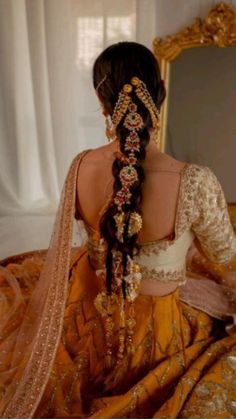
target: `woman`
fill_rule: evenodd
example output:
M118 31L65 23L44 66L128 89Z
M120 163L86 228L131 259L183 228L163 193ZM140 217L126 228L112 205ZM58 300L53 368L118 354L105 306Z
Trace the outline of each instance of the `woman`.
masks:
M93 70L94 86L107 120L107 135L114 141L103 147L81 153L73 160L64 185L50 245L45 262L35 255L19 264L8 264L1 268L1 395L0 412L3 417L96 417L101 418L124 417L136 418L233 417L236 412L236 374L235 287L225 269L236 254L236 240L230 221L222 188L212 171L207 167L178 161L157 149L155 139L159 126L159 112L166 93L155 57L145 46L131 42L121 42L106 49L96 60ZM193 242L212 264L210 278L197 272L185 275L186 254ZM74 217L83 221L88 234L87 244L71 255L71 237ZM220 268L217 275L213 269L216 262ZM191 259L193 268L197 257Z

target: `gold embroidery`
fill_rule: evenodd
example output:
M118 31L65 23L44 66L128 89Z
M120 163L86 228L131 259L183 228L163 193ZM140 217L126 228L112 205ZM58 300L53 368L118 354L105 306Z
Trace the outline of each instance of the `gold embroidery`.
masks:
M142 275L142 280L157 281L169 282L170 281L175 281L179 280L177 285L181 285L186 282L185 273L185 269L183 268L178 269L174 270L162 270L164 269L159 270L153 269L149 269L148 267L140 265L140 267Z
M139 251L139 255L149 256L153 255L157 255L157 257L160 253L160 250L166 250L170 245L174 243L174 241L162 240L164 241L142 244Z
M219 263L226 263L230 261L236 253L236 238L231 223L223 190L216 176L208 167L203 167L199 190L197 194L196 207L197 217L193 223L192 228L199 240L202 248L205 254L211 261Z
M89 236L87 243L87 247L89 256L89 260L91 265L94 269L102 268L104 266L105 262L106 246L103 240L103 239L98 240L97 238L96 240Z
M235 386L231 372L232 360L234 365L235 350L232 350L230 355L226 354L233 344L226 345L228 338L225 338L224 343L219 341L212 344L209 350L205 354L209 356L209 362L211 363L221 356L220 361L220 369L217 376L222 378L219 382L213 378L215 371L210 369L197 384L186 404L181 412L181 417L186 418L194 416L195 418L209 417L209 411L213 412L211 417L217 417L218 413L222 417L232 417L227 415L230 413L234 414L234 398L233 393Z

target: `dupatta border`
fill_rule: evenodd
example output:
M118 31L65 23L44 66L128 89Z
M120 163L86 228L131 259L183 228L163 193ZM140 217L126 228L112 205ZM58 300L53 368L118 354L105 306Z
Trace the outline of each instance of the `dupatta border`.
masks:
M84 152L80 153L73 159L64 184L49 246L44 267L41 274L39 281L49 281L49 287L41 319L30 357L14 395L4 412L2 412L3 416L9 418L32 418L37 407L40 401L49 378L60 340L63 324L63 317L67 295L72 237L73 221L75 213L76 193L77 176L79 167L82 159L89 150L85 150Z

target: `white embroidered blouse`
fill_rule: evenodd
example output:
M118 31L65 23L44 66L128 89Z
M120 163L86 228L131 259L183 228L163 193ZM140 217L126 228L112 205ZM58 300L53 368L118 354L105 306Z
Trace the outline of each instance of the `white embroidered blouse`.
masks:
M166 282L173 281L182 286L186 281L186 258L187 252L194 238L197 237L204 253L209 260L218 263L226 263L230 261L236 253L236 237L231 223L223 190L215 174L206 166L202 166L195 164L187 164L181 172L180 186L175 223L175 236L173 240L166 239L149 242L141 245L139 254L135 256L136 261L139 263L143 279L151 281L161 281ZM87 227L88 235L88 249L91 261L98 267L104 259L104 246L94 238L94 233L88 225Z

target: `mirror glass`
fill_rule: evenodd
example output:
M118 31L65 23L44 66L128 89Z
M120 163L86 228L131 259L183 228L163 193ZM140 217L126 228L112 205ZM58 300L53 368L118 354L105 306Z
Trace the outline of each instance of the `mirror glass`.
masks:
M230 47L219 48L213 45L208 47L198 47L184 50L175 60L170 63L170 73L168 89L168 100L165 142L165 151L177 159L210 167L221 182L228 203L236 203L236 84L236 47Z

